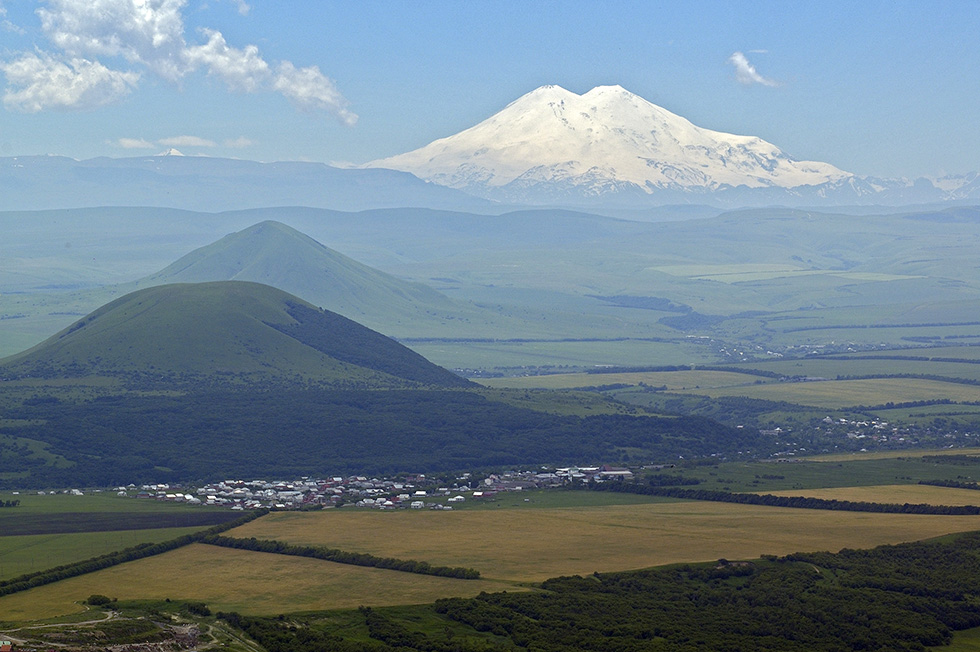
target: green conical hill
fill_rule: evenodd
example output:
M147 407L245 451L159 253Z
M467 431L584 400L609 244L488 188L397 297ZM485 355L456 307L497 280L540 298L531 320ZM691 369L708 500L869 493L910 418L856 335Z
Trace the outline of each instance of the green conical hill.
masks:
M339 386L380 387L427 385L456 386L469 384L387 337L335 313L323 310L281 290L257 283L229 281L158 286L136 291L105 305L34 348L5 360L0 368L5 375L56 377L78 375L138 376L142 378L179 379L297 380L332 383Z
M140 287L164 284L233 280L258 282L282 289L311 303L386 333L398 332L407 323L438 321L462 313L475 312L474 308L460 304L425 285L405 281L360 263L329 248L287 225L272 220L261 222L189 253L159 272L139 281Z

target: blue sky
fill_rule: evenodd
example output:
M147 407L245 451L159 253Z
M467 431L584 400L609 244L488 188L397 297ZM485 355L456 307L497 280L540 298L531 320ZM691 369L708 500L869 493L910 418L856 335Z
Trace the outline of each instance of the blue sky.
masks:
M580 94L601 84L617 84L706 128L763 137L796 158L826 161L853 173L883 176L915 176L980 171L980 1L857 2L552 2L456 0L449 2L285 0L0 0L0 155L57 154L79 158L152 155L173 146L185 153L255 159L360 163L414 149L479 122L541 84L557 84Z

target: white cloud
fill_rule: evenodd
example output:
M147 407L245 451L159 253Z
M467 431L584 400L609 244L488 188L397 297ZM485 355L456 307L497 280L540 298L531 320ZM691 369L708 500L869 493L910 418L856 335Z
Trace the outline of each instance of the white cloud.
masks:
M317 66L298 69L290 62L285 61L280 64L273 87L284 95L298 108L305 111L328 111L348 126L353 126L359 117L347 109L348 102L337 90L332 80L323 75Z
M268 63L262 59L256 46L250 45L243 49L239 49L228 46L222 34L213 30L205 29L201 31L209 38L205 45L189 47L185 51L184 57L192 67L205 66L209 73L221 78L231 90L254 92L271 76Z
M223 146L227 148L243 149L252 146L255 142L243 136L233 139L228 139L223 142Z
M0 21L0 25L5 31L15 33L21 35L26 34L26 30L14 24L10 20L4 19Z
M20 59L0 63L0 69L7 77L6 105L27 111L94 107L111 102L127 94L136 85L142 68L174 84L199 69L221 80L229 90L248 93L278 91L301 110L309 112L328 112L348 126L355 124L357 116L348 109L348 103L332 81L321 73L317 66L298 68L290 61L281 61L274 65L264 59L255 44L240 48L229 45L221 32L205 27L199 31L207 41L199 44L187 44L183 14L189 0L43 0L44 6L37 10L43 34L54 48L49 52L13 54ZM251 9L246 0L230 0L243 16ZM4 0L0 0L0 25L5 23ZM111 70L99 58L113 59Z
M154 144L144 139L122 137L116 140L113 144L125 149L149 149L156 148Z
M0 22L0 26L6 31L23 35L27 31L15 25L7 19L5 17L7 13L6 9L3 5L2 1L0 1Z
M161 145L173 147L216 147L218 144L211 140L195 136L185 135L161 139L156 142Z
M66 61L60 61L45 53L32 53L10 62L0 62L0 69L8 79L8 86L3 98L3 103L7 108L21 112L34 113L45 110L89 109L109 104L127 95L138 82L139 74L134 72L113 71L98 62L80 58L72 58Z
M167 80L175 81L188 72L183 54L185 48L182 12L187 0L47 0L48 7L37 10L44 33L51 42L70 56L121 56L131 63L140 63Z
M738 82L746 85L757 84L773 87L780 85L776 81L762 76L748 60L742 52L734 52L727 61L735 67L735 74Z

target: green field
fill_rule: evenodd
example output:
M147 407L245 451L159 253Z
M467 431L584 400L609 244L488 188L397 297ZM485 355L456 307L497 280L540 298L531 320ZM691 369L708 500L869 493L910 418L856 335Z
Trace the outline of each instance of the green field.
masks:
M9 579L19 575L89 558L143 543L165 541L236 517L235 513L222 509L183 505L171 502L120 497L110 493L92 493L82 496L63 494L39 495L35 492L0 492L0 501L20 500L20 506L0 509L0 579Z
M953 344L946 346L919 346L911 348L887 351L870 351L860 356L883 357L898 357L919 358L923 357L932 358L959 359L980 361L980 346L958 346ZM980 338L980 334L975 329L971 339Z
M959 631L954 633L952 643L948 646L929 648L935 650L944 650L948 652L980 652L980 628L975 628Z
M751 385L734 388L681 390L676 393L698 394L716 398L722 396L739 396L774 401L779 401L831 409L839 409L855 406L871 406L914 401L949 400L959 402L980 401L980 386L943 382L934 380L879 378L862 380L803 382Z
M568 366L577 367L686 364L693 362L707 362L714 359L710 352L695 346L681 338L674 342L651 342L640 339L622 340L618 339L578 341L464 342L425 342L407 341L407 345L431 361L449 368L502 369L519 375L521 367L551 367Z
M80 561L144 543L156 543L199 531L201 527L183 528L158 528L143 530L123 530L61 534L0 536L0 580L6 580L24 574L43 570L60 565Z
M743 373L708 370L692 370L688 371L587 373L556 374L516 377L481 379L480 383L490 387L562 389L569 389L617 384L637 385L641 383L654 387L664 387L669 391L699 388L711 388L734 387L774 381Z
M791 376L802 376L834 379L840 376L859 376L909 374L929 375L976 380L980 380L980 364L971 363L930 360L917 360L911 357L900 359L894 359L878 356L870 359L854 357L849 358L825 359L817 357L795 360L781 360L739 365L740 368L751 368ZM908 356L914 356L915 352L909 352ZM907 352L893 352L903 354Z
M755 492L772 492L882 486L915 486L919 480L941 480L980 481L980 456L970 464L941 464L923 457L938 455L977 455L979 449L956 449L945 451L886 451L879 453L831 455L777 462L734 462L715 465L688 465L666 470L662 473L701 480L700 488L719 490ZM901 498L896 489L895 500L886 502L912 502ZM980 492L976 493L973 504L980 504Z

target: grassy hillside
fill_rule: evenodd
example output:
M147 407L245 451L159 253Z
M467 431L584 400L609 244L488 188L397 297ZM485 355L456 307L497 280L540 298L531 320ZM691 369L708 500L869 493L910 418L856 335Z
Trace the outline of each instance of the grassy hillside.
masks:
M480 310L470 305L454 301L425 285L406 281L362 264L327 247L286 225L275 221L265 221L229 235L212 244L192 251L157 273L141 279L136 285L143 287L165 284L233 280L257 282L284 290L320 307L343 315L377 330L395 332L414 322L454 320L478 318Z
M417 384L459 386L467 383L388 338L339 315L321 310L280 290L260 284L241 282L162 285L132 293L100 308L33 349L5 360L1 367L8 376L125 376L151 381L172 382L204 377L214 380L300 380L364 386L404 386Z

